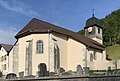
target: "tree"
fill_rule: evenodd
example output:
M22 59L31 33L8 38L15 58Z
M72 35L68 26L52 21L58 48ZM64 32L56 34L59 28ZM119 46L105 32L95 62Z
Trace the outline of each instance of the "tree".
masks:
M107 16L105 18L101 19L102 23L103 28L104 26L103 33L103 41L104 45L109 46L115 45L116 44L120 44L120 33L119 35L120 31L120 22L119 24L120 20L120 9L117 10L113 12Z
M83 29L79 31L78 34L85 36L85 32L84 29Z

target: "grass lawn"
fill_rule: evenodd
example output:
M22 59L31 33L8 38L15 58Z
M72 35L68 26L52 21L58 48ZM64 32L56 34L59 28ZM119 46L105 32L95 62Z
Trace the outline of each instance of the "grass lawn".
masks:
M114 60L118 60L119 59L120 61L120 44L115 44L117 45L107 47L106 49L106 53L110 59Z

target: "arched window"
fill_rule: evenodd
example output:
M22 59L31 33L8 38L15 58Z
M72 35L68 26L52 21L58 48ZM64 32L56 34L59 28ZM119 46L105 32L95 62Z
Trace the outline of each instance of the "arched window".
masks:
M36 53L43 53L43 41L42 40L38 40L36 43Z

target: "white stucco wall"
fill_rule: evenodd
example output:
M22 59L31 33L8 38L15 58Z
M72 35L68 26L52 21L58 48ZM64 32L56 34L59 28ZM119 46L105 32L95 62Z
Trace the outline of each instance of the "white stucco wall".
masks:
M106 70L108 66L108 61L107 63L105 51L101 51L96 49L89 48L88 51L89 49L88 54L88 66L89 66L91 70ZM96 54L96 59L93 59L93 61L90 61L90 54L93 54L94 57L94 51L96 51L95 56Z
M86 46L70 38L68 40L68 70L76 71L76 69L77 65L81 65L83 68L84 62L83 61L85 52L86 50L85 51L86 47Z
M33 34L31 35L30 35L23 37L18 40L19 48L19 72L25 71L25 63L26 49L26 41L32 40L32 74L35 75L36 75L36 73L38 70L38 65L41 63L45 63L47 66L47 70L49 65L48 60L49 60L48 57L49 57L48 54L48 34ZM44 44L43 50L44 48L44 50L42 54L36 54L36 43L38 40L42 40Z
M103 40L99 39L95 37L91 38L101 44L103 44Z
M59 49L60 59L60 67L61 67L66 70L68 69L68 65L67 67L68 63L68 49L67 51L68 45L67 40L67 36L61 34L55 33L53 33L51 37L51 39L56 39L58 41L56 41Z

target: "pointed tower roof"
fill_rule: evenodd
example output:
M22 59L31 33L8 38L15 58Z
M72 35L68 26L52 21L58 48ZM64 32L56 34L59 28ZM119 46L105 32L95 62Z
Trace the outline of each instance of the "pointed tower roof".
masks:
M94 25L99 27L102 28L103 28L101 25L101 23L99 19L94 16L94 14L92 14L92 17L87 20L85 26L85 28L87 28L91 26L95 26Z

